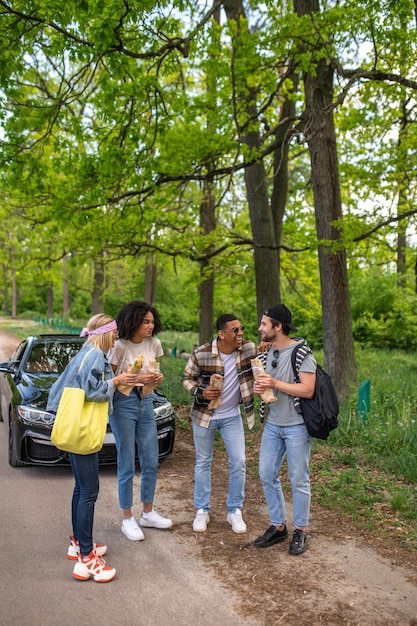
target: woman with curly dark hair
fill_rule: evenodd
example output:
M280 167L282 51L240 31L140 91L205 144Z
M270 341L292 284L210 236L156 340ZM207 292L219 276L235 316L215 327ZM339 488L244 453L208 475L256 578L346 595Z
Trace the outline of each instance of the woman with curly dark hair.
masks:
M115 438L118 454L118 463L117 467L119 504L123 512L123 519L121 529L127 538L133 541L139 541L145 538L140 526L164 529L172 527L172 521L159 515L153 508L153 503L157 478L159 450L156 423L152 399L147 390L154 387L162 382L163 376L159 372L158 358L163 355L162 345L155 335L163 329L157 310L148 303L140 301L132 301L122 307L116 317L119 338L109 356L109 360L115 374L133 369L137 374L134 386L129 388L120 385L116 390L113 400L113 413L110 417L110 424ZM135 472L135 443L137 444L141 473L140 497L143 507L142 515L138 525L132 513L133 499L133 480Z

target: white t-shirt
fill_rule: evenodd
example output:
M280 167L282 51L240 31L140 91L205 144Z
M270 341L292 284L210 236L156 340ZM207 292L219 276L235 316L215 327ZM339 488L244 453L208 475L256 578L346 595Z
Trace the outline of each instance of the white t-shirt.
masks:
M144 357L144 363L142 368L139 373L145 373L148 368L149 361L154 360L163 355L163 350L162 345L159 339L155 337L145 337L141 343L135 343L129 340L117 340L114 347L110 352L108 358L110 364L116 366L116 374L127 371L138 355L142 354Z
M214 410L210 419L222 419L235 416L240 413L239 406L241 399L241 394L236 365L236 354L234 350L231 354L226 354L219 352L224 364L224 376L223 387L221 395L221 404L219 408Z

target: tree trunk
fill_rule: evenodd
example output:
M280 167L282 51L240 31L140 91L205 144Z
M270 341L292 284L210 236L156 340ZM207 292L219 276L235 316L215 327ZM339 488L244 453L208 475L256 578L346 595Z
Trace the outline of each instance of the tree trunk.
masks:
M214 298L214 276L212 275L204 280L202 277L199 287L199 318L200 322L199 329L199 341L200 345L211 340L213 336ZM200 268L203 274L207 265L202 261Z
M16 318L17 316L17 275L14 263L14 259L13 258L12 277L12 309L11 314L12 318Z
M5 315L9 315L9 296L8 283L9 273L8 268L6 264L2 264L3 270L4 281L3 298L3 307L4 313Z
M398 185L399 189L398 193L397 214L399 217L407 210L409 203L409 179L408 170L410 166L408 157L409 153L407 137L409 127L411 122L407 104L408 98L403 92L400 102L401 115L397 151L397 169ZM408 223L407 219L398 220L397 235L397 285L403 288L406 284L407 254L407 241L406 236ZM401 67L405 68L407 64L403 54ZM408 27L407 23L404 19L402 26L405 31Z
M281 295L281 248L283 237L283 225L288 193L288 165L289 139L295 115L295 102L291 99L286 98L281 108L280 115L280 123L275 133L275 139L277 146L274 152L273 189L271 199L271 207L275 238L277 250L278 292ZM298 85L298 77L293 74L290 78L293 84L293 91L297 91Z
M406 284L406 275L405 277L407 266L407 254L406 250L407 244L406 234L407 224L407 220L399 220L397 230L397 285L403 288ZM400 196L397 207L397 214L401 215L403 208L405 198L401 198L402 194L400 191Z
M94 282L92 296L92 314L103 313L103 302L104 280L104 264L103 259L99 258L94 261Z
M154 259L148 258L145 269L144 301L154 306L156 299L157 272L157 267Z
M52 286L48 286L50 287L47 287L47 317L49 318L53 317L54 313L53 302L53 290Z
M211 340L213 336L214 298L215 277L214 276L210 254L214 246L210 245L204 251L203 255L200 261L199 306L199 341L200 345ZM215 230L217 222L216 215L216 206L213 180L209 177L204 183L202 200L200 204L200 226L205 234L208 234ZM207 73L207 91L211 101L211 97L216 94L217 88L217 76L211 72ZM215 28L212 33L211 42L213 48L218 49L220 45L218 32ZM207 132L212 133L216 132L209 108L207 118ZM213 19L218 25L220 22L220 7L213 13ZM213 168L213 165L208 165L208 175Z
M214 296L214 277L211 265L210 254L213 247L211 244L205 249L205 253L200 262L199 306L199 342L202 344L211 340L213 336ZM216 228L215 201L213 190L213 183L209 180L204 182L203 198L200 204L200 225L205 235L210 233Z
M278 270L277 253L277 245L270 203L269 203L267 175L263 161L259 160L245 168L245 181L254 247L255 286L257 301L257 314L258 320L268 307L280 301L280 278ZM256 92L252 90L246 85L237 86L237 91L234 97L235 101L247 100L247 114L252 120L257 120L256 97ZM246 19L242 0L228 0L223 3L227 18L237 22L239 32L240 18ZM250 153L255 152L261 147L259 131L249 131L240 138L250 149ZM239 46L238 34L232 43L236 51Z
M277 244L275 238L274 225L268 195L267 178L263 162L259 162L245 168L245 180L249 211L254 244L254 258L255 282L257 301L257 318L260 319L262 315L269 306L280 302L280 278L278 270L277 253ZM242 139L251 149L258 146L258 136L254 133L249 133Z
M68 276L68 257L66 252L64 251L62 262L63 278L63 315L69 315L70 313L69 295Z
M417 257L415 258L414 269L414 286L415 292L417 295Z
M331 106L333 99L333 71L324 60L319 60L316 66L314 75L308 72L304 77L305 97L304 130L310 153L312 186L314 195L317 240L331 242L328 244L319 244L319 258L325 366L331 375L340 396L344 397L348 395L350 382L356 381L356 374L346 255L345 249L332 250L331 243L337 243L340 238L340 229L332 224L336 220L342 220L342 211L335 129ZM319 11L317 0L294 0L294 5L297 15Z

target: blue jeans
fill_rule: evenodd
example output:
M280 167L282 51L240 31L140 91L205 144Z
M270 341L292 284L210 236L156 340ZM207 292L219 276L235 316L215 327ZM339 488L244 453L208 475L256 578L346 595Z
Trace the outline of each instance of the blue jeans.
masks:
M73 535L79 542L81 556L88 556L93 549L93 531L95 503L97 499L99 491L99 474L98 453L83 455L69 453L69 458L71 466L75 479L75 483L72 500L72 519Z
M119 504L122 509L130 509L133 504L133 480L135 473L135 441L137 446L141 472L140 498L142 503L153 503L157 478L159 451L156 422L152 399L148 394L142 400L133 391L127 397L116 389L113 400L113 413L109 419L111 428L114 435L118 454L117 461L118 485Z
M240 414L234 417L216 420L211 420L208 429L193 423L194 444L196 453L196 461L194 475L195 480L194 503L196 509L210 510L211 480L211 471L215 434L218 430L224 442L228 456L229 470L229 478L228 495L226 500L227 512L234 512L236 508L241 509L244 501L244 490L246 473L245 446L243 424Z
M295 528L303 528L308 524L310 504L310 491L309 464L312 440L304 424L295 426L277 426L267 422L264 427L261 443L259 466L260 478L268 508L271 524L276 525L284 524L287 520L285 502L279 475L284 458L286 453L289 478L291 483L293 504L293 519Z

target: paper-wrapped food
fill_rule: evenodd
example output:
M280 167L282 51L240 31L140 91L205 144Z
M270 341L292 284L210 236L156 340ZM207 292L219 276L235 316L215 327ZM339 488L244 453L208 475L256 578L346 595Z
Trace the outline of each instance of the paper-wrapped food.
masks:
M262 363L259 358L251 359L252 370L255 379L262 374L265 373L264 367ZM277 398L275 396L271 388L265 388L264 392L261 395L261 399L266 403L270 403L275 402Z
M133 373L138 373L142 369L144 361L144 355L139 354L131 365L129 366L128 371L130 373L135 372ZM134 387L134 385L118 385L117 389L122 393L127 396L130 394Z
M215 373L211 375L210 380L210 386L212 386L221 391L222 391L223 387L223 376ZM208 407L211 411L219 407L221 403L221 393L218 397L210 401Z
M148 364L147 374L148 373L160 374L160 365L158 361L156 360L150 360ZM156 386L156 384L152 383L147 383L149 384L144 384L142 388L142 397L150 393Z

